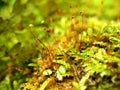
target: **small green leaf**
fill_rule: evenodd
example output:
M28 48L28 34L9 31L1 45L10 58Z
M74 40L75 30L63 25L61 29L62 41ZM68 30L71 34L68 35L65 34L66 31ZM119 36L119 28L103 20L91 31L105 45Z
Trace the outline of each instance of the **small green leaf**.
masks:
M60 66L58 70L59 73L61 74L65 74L66 73L66 69L65 66Z
M29 64L28 65L28 66L35 67L38 65L35 63L31 63Z
M48 69L44 71L43 74L44 75L51 75L52 74L52 70L50 69Z
M80 88L79 83L78 83L74 81L73 84L73 86L77 89L75 90L80 90Z

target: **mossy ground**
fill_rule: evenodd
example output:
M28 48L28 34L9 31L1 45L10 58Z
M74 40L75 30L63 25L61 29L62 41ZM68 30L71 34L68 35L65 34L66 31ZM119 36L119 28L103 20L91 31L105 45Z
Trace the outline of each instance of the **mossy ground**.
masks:
M3 90L65 90L107 90L105 89L114 90L120 90L120 29L120 15L119 0L113 1L115 0L99 0L97 1L93 0L89 1L79 0L71 1L53 0L29 0L4 0L0 2L0 65L0 89Z

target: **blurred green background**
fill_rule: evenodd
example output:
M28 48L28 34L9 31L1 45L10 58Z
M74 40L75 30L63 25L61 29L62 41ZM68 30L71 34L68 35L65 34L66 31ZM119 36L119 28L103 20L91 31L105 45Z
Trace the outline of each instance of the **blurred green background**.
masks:
M29 67L28 64L35 61L33 60L35 59L41 55L41 53L39 49L33 36L31 35L30 30L32 30L35 35L43 42L46 44L49 42L51 44L62 37L63 37L64 33L64 29L66 29L72 16L75 15L79 15L81 11L86 13L86 18L90 18L95 17L99 19L99 20L112 21L119 21L120 15L120 5L119 7L120 0L0 0L0 90L20 90L19 87L20 84L25 82L26 78L30 76L31 76L30 71L32 72L33 68ZM51 36L48 41L46 36L49 34L45 32L44 28L56 29L56 31L55 31L58 36L58 38L54 40ZM67 19L67 24L63 21ZM33 25L32 27L30 26Z

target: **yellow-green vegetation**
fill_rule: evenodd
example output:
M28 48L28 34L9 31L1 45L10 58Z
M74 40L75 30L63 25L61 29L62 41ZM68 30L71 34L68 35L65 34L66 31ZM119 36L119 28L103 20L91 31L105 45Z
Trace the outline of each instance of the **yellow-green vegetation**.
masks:
M120 22L120 15L119 0L80 0L49 0L1 0L0 3L0 90L108 90L120 90Z

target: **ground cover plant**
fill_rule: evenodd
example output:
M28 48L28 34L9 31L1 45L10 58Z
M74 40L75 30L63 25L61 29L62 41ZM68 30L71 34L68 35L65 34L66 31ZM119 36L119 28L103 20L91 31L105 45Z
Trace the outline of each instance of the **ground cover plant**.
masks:
M120 22L120 15L119 0L92 0L88 1L80 0L70 0L66 1L60 0L7 0L1 0L0 3L0 74L0 90L108 90L120 90Z

